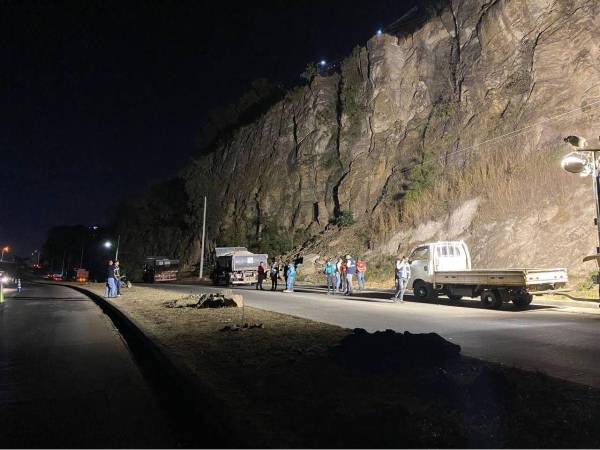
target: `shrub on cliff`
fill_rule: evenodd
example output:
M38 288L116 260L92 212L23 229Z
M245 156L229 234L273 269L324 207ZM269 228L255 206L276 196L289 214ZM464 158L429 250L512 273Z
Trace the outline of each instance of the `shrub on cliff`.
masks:
M350 226L356 223L356 221L351 210L342 210L337 217L333 218L330 222L342 228Z

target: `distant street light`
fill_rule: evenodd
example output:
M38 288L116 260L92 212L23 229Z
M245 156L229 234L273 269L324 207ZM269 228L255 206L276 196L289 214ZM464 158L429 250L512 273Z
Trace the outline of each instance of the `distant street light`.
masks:
M376 33L376 34L378 37L382 35L382 30L380 29L378 29Z
M3 257L5 252L7 253L10 252L10 248L9 246L5 246L4 248L3 246L0 257L0 261L3 261Z
M107 248L111 248L112 246L112 242L108 241L107 240L104 244L104 247Z
M561 167L565 170L571 173L578 174L583 177L592 175L593 189L596 211L596 215L594 222L597 228L598 238L598 243L595 254L587 256L582 261L596 260L599 271L598 275L599 291L600 296L600 224L599 220L600 216L600 177L598 167L598 157L597 153L600 152L600 148L587 148L587 140L583 137L571 135L563 139L567 143L572 147L574 151L566 155L561 161Z
M326 60L321 60L319 64L323 67L326 65Z
M40 265L40 251L37 249L32 252L32 257L35 254L37 254L37 266L39 269Z

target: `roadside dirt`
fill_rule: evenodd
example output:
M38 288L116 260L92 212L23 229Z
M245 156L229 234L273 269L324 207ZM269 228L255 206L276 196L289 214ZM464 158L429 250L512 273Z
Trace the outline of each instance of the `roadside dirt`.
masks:
M595 422L600 406L600 392L590 388L461 356L451 344L433 335L405 335L394 333L371 335L299 318L247 307L215 309L169 308L173 300L183 301L184 294L135 286L113 302L134 320L174 358L184 363L203 385L211 389L223 403L229 420L248 447L600 447L600 430ZM103 285L87 285L93 292L102 294ZM245 323L256 327L235 329ZM215 427L223 419L215 416Z

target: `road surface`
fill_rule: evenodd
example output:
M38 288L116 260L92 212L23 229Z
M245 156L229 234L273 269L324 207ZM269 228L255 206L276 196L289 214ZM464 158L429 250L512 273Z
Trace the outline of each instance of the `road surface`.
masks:
M2 428L0 435L0 447L175 447L177 443L154 394L135 363L126 345L110 321L90 299L68 288L44 285L26 285L21 294L8 289L6 302L0 306L0 421Z
M368 292L351 297L325 295L323 289L302 287L292 294L285 294L281 292L257 291L252 288L239 287L235 290L243 294L247 305L276 312L284 313L349 328L363 328L370 331L392 329L400 332L409 331L414 333L435 332L462 347L463 354L487 360L530 370L539 370L553 376L584 384L600 387L600 314L588 314L545 305L532 305L531 310L517 311L507 304L500 310L483 309L475 300L464 300L455 305L450 305L446 299L433 303L415 300L409 295L403 304L393 304L380 292ZM219 290L215 288L193 285L164 285L146 285L189 293Z

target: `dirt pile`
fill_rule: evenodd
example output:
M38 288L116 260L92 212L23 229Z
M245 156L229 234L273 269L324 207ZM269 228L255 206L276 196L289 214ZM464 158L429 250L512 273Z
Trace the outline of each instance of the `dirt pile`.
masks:
M180 299L169 300L162 304L167 308L185 308L185 307L202 309L207 308L222 308L243 306L243 297L238 294L229 294L226 292L220 292L216 293L206 293L201 295L191 294Z
M409 332L397 333L393 330L379 331L372 334L361 328L357 328L349 335L342 339L339 345L333 349L334 354L340 363L351 367L369 370L381 370L420 366L429 366L459 360L461 347L444 339L436 333L414 334Z

